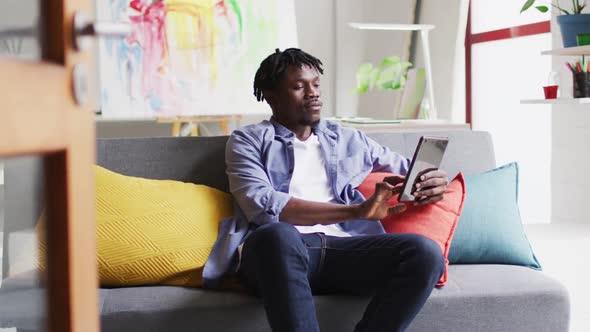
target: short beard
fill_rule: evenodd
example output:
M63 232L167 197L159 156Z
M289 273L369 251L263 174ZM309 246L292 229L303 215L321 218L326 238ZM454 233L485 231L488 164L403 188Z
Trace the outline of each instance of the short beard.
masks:
M301 124L299 125L309 126L313 126L317 125L320 121L320 119L314 121L310 120L302 119L299 123Z

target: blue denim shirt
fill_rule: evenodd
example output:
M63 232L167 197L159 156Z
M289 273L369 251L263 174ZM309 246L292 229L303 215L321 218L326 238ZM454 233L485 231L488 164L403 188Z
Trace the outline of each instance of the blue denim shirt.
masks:
M226 147L226 162L230 191L234 198L234 216L223 220L220 225L219 234L203 270L203 288L216 288L224 274L235 270L237 263L237 248L256 226L280 221L278 216L291 197L288 193L290 181L294 167L294 152L293 147L294 133L272 119L236 130L231 134ZM342 204L354 204L363 202L366 198L356 189L370 172L389 172L406 175L410 161L401 155L381 146L358 130L321 119L312 129L318 137L325 160L327 174L337 200ZM342 229L352 235L377 234L385 233L380 222L361 220L340 223Z

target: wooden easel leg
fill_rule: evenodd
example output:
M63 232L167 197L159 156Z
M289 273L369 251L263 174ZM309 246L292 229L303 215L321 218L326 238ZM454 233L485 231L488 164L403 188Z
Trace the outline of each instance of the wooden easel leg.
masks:
M199 136L199 123L197 122L191 122L192 127L191 130L191 136Z
M223 135L228 135L230 134L229 130L228 121L226 120L220 120L220 124L221 132Z
M172 132L172 136L174 136L176 137L180 135L181 123L180 121L174 121L173 123Z

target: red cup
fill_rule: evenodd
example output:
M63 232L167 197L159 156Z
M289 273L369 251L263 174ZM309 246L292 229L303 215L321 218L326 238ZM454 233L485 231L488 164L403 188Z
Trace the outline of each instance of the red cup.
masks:
M556 99L557 97L558 85L553 85L549 86L545 86L543 87L544 91L545 99Z

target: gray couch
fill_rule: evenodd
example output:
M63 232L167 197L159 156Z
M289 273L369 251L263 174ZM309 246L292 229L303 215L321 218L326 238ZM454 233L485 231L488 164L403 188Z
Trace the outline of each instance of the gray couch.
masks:
M448 285L440 289L436 289L410 327L408 331L469 332L477 331L552 332L567 331L569 323L569 302L567 292L561 284L542 273L525 267L501 265L450 265ZM210 291L163 286L112 289L100 288L100 305L102 331L269 331L263 307L258 299L236 291ZM97 141L97 163L114 171L129 175L159 179L172 179L209 185L226 191L228 186L224 171L223 151L227 137L106 139ZM429 133L450 136L450 144L442 167L452 176L459 171L469 174L485 171L495 166L494 154L491 139L487 132L460 131ZM342 296L315 296L321 331L351 331L368 301L368 297ZM35 300L38 289L11 287L10 280L5 280L0 291L0 327L19 326L32 330L34 320L27 308ZM426 133L378 133L369 135L379 142L410 157L420 135Z

